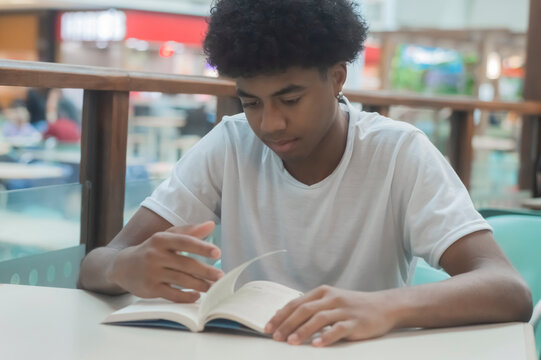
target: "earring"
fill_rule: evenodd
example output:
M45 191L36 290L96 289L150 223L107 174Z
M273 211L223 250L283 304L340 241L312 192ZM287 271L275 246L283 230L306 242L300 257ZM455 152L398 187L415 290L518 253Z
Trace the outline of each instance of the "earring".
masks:
M342 91L340 91L336 96L337 100L340 102L342 102L344 98L344 95Z

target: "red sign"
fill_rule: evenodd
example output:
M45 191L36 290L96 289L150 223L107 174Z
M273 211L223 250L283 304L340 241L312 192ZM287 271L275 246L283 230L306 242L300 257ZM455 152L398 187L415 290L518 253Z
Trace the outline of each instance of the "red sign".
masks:
M126 10L124 11L114 11L110 10L109 13L113 12L125 15L125 21L122 22L122 26L125 26L125 34L123 39L135 38L136 39L155 42L167 42L172 41L187 45L201 46L207 31L208 24L205 17ZM103 26L96 27L94 32L99 35L92 36L89 26L98 24L98 22L93 20L92 14L101 15L109 12L67 12L59 13L57 19L57 27L56 31L58 40L99 41L101 36L103 40L117 41L122 39L105 37ZM73 36L72 32L76 35L80 33L85 36ZM71 20L69 24L65 23L66 19ZM66 16L62 17L65 13L74 16ZM119 33L118 28L114 33Z
M166 14L136 11L125 11L126 17L126 38L134 38L147 41L164 42L173 41L184 44L201 46L207 31L207 26L206 18L202 17L183 15Z

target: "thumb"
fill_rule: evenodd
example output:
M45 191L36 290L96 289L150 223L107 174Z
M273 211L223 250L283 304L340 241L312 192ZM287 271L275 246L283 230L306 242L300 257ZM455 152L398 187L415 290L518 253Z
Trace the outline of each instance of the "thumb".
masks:
M168 229L167 232L171 232L181 234L185 234L202 239L212 234L215 228L215 223L212 221L208 221L193 225L179 226L175 226Z

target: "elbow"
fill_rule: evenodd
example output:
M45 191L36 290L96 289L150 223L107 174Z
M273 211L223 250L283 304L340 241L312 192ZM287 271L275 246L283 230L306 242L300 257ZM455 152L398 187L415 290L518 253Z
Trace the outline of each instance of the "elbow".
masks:
M515 285L513 288L513 306L510 308L513 309L512 314L512 321L528 322L532 316L533 308L533 304L531 291L525 282L521 280L515 281Z

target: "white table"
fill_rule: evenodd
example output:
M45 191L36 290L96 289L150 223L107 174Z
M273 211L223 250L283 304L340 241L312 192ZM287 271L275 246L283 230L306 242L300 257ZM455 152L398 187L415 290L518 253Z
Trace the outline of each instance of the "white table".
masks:
M62 249L79 245L80 241L80 225L78 221L73 221L57 218L43 218L35 216L30 216L16 212L0 209L0 246L10 244L26 247L38 247L50 251Z
M4 155L10 152L11 150L11 145L0 140L0 155Z
M146 128L148 137L147 143L149 147L149 154L156 157L157 160L162 161L172 161L176 160L176 153L172 147L172 142L180 135L178 132L178 128L182 128L186 123L186 118L177 116L172 117L156 116L138 116L131 119L130 124L132 126Z
M7 162L0 162L0 179L10 180L11 179L30 179L53 178L59 178L64 176L64 169L57 166L47 165L27 164Z
M265 338L221 333L193 333L176 330L154 329L103 325L99 322L109 313L125 305L133 300L132 296L109 297L100 296L79 290L9 285L0 285L0 359L131 359L203 359L207 360L234 359L271 359L275 360L290 359L364 359L401 359L476 360L491 359L535 360L535 347L531 325L521 323L501 324L435 330L405 331L392 334L379 339L362 342L344 342L328 348L317 349L308 345L292 346Z
M43 149L37 150L29 150L25 151L25 154L30 155L34 159L44 161L53 162L57 162L71 164L79 164L81 160L81 152L75 149L73 150L44 149Z

